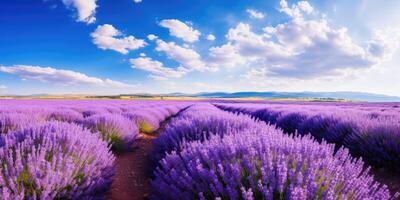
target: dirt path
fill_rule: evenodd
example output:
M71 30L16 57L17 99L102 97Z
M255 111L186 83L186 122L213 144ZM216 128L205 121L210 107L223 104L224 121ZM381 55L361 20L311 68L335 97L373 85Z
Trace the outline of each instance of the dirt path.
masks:
M123 152L116 155L116 162L115 160L116 168L116 173L113 179L113 182L109 191L105 199L116 200L139 200L148 199L149 191L149 187L150 181L149 174L152 172L149 172L149 162L148 154L152 151L153 147L152 140L157 136L154 134L142 134L141 132L140 137L136 142L136 148L129 152Z
M115 166L116 170L116 174L114 175L113 182L106 196L106 199L113 200L139 200L148 199L150 192L150 184L152 172L154 164L150 161L149 155L153 149L153 141L158 135L164 131L165 127L173 117L175 117L188 108L188 106L174 115L168 118L160 124L160 128L153 133L150 134L140 133L140 138L136 141L134 150L127 152L123 152L116 154Z

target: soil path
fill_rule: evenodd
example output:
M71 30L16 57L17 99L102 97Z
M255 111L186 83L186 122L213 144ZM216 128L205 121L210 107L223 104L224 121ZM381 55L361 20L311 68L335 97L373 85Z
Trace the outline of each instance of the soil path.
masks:
M183 111L187 109L188 107L181 110L176 114L168 118L163 122L161 123L160 128L151 134L141 133L139 139L135 142L135 147L132 151L117 153L116 156L115 165L116 173L113 178L113 182L106 196L106 200L141 200L149 198L151 177L154 164L150 161L149 155L153 149L153 141L158 135L164 131L165 127L173 117L177 116Z
M148 156L153 148L153 144L152 140L157 136L154 134L145 134L141 133L139 138L136 142L136 148L129 152L124 152L116 154L115 166L116 172L113 178L113 182L109 191L106 199L115 200L137 200L148 199L149 191L150 178L149 177L149 160Z

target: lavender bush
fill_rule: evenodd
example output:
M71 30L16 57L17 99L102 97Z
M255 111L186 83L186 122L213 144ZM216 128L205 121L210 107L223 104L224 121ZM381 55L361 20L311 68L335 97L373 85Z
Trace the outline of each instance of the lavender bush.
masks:
M110 141L114 150L127 150L131 148L133 144L135 139L139 136L139 131L135 123L132 122L126 118L118 114L96 114L84 119L83 124L86 127L90 128L94 132L100 132L104 140Z
M57 109L53 111L50 112L48 118L46 119L50 121L53 120L64 122L71 122L69 123L77 122L81 121L83 119L83 115L77 111L71 109L65 108L63 109Z
M155 178L152 182L153 194L152 199L284 199L391 199L387 188L378 184L368 174L368 170L363 171L363 164L361 160L354 161L346 150L342 148L333 156L334 146L323 143L321 145L313 141L308 137L303 138L284 136L281 131L267 126L263 132L256 130L250 130L227 134L222 138L213 135L209 140L184 143L181 153L173 152L160 161L161 165L155 172Z
M400 111L390 103L386 104L357 104L353 103L333 104L303 103L299 102L297 103L243 104L218 104L217 106L224 110L234 112L242 112L269 123L274 124L283 129L285 133L293 134L297 132L304 135L310 133L313 137L319 141L325 140L336 145L336 150L343 146L349 149L351 154L358 157L363 157L364 161L371 165L378 167L382 167L399 172L400 158Z
M21 130L23 128L31 125L34 121L34 117L29 115L20 113L12 112L0 112L0 134L6 134L11 131Z
M251 128L256 128L265 123L257 122L246 115L237 115L222 111L210 104L203 104L199 105L195 105L182 112L181 114L168 123L165 129L160 135L159 137L154 140L154 150L152 154L153 159L157 161L161 159L165 154L171 152L172 150L179 151L182 141L192 141L197 140L202 141L208 138L212 135L218 135L222 137L224 134L229 133L233 130L243 130Z
M138 127L140 132L145 133L151 133L158 129L160 124L160 120L149 113L146 113L148 112L141 110L137 110L139 111L129 112L123 113L122 115L130 119L133 123L137 124Z
M99 137L76 125L58 122L48 122L48 123L35 126L19 131L0 136L0 160L1 164L0 189L0 199L89 199L102 194L109 186L113 172L113 164L114 158L106 142L102 141Z

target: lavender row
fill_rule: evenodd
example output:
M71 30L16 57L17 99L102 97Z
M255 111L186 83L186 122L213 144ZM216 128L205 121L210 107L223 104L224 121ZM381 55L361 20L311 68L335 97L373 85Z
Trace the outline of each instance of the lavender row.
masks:
M0 171L0 199L101 199L110 185L114 171L114 156L110 150L129 150L139 135L139 131L152 132L157 129L162 121L178 112L189 104L185 102L103 101L2 101L0 103L0 163L2 167Z
M264 121L268 123L274 124L283 129L284 132L291 134L296 132L303 135L311 133L311 135L319 141L326 140L327 142L336 144L336 148L344 147L348 148L353 156L358 157L362 157L368 164L380 167L384 167L395 171L399 171L400 159L400 112L397 108L393 107L389 109L382 107L355 106L335 106L283 104L218 104L217 106L222 109L227 111L245 113Z
M53 120L78 124L89 129L93 132L100 132L103 139L107 140L113 144L113 149L120 150L129 149L139 135L139 132L150 133L158 129L161 123L167 118L175 114L180 110L189 105L187 102L164 102L160 101L156 102L150 101L59 101L41 101L1 100L0 105L0 134L5 134L9 132L23 129L34 124Z
M159 166L155 171L155 177L152 183L153 194L151 199L392 199L386 186L382 186L375 182L372 177L368 175L368 169L363 170L363 162L352 158L345 149L339 149L334 155L334 145L320 144L314 141L309 137L290 137L274 127L254 120L248 116L232 114L217 109L209 104L204 104L191 107L183 112L171 122L157 140L156 144L162 147L155 152L157 156L161 151L165 151L165 156L159 161Z
M237 115L222 111L208 103L198 103L183 111L179 116L172 119L165 128L162 134L154 140L154 149L152 156L155 161L158 161L164 157L166 153L170 153L173 151L179 151L181 148L180 144L184 141L188 142L193 141L203 141L208 139L212 135L216 135L223 137L227 132L234 131L239 131L261 126L260 123L264 124L264 122L257 122L245 115Z
M22 130L10 133L6 135L0 135L0 159L2 168L0 172L0 199L69 199L88 198L100 195L106 190L111 182L111 178L114 172L113 166L114 156L111 152L107 143L99 138L96 134L93 134L79 126L73 124L58 122L46 122L48 123L38 124Z

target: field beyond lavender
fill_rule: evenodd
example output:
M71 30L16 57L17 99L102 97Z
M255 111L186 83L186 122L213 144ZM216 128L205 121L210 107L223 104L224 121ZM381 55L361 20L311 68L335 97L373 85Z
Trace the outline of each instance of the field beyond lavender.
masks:
M151 100L0 100L0 199L197 199L396 199L400 198L400 103L376 103L280 102L209 101Z

